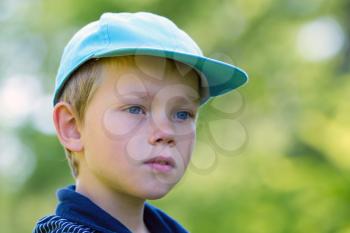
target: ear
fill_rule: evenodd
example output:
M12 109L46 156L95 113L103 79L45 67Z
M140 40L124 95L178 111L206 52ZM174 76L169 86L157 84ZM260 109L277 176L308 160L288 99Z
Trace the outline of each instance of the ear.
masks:
M53 119L57 134L59 140L63 146L71 151L76 152L81 152L83 149L83 142L82 144L80 129L77 118L70 104L64 102L60 102L55 105L53 112Z

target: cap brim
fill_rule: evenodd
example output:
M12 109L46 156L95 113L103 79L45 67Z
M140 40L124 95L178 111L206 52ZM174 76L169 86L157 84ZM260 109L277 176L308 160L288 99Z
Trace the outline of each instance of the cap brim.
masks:
M119 48L114 50L109 47L107 51L103 50L86 58L86 60L81 62L81 64L85 63L88 60L95 58L111 57L131 55L145 55L154 56L172 59L188 65L194 68L206 77L209 93L209 97L208 98L224 94L241 86L248 81L248 74L243 70L230 64L203 56L189 54L181 52L150 48L127 48L121 49ZM69 78L68 78L74 70L67 76L59 89L61 89L64 84ZM57 92L53 102L56 103L59 95Z

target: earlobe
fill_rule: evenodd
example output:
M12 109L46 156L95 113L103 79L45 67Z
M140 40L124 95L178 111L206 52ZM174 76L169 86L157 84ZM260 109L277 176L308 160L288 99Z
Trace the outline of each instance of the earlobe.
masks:
M83 146L80 129L78 123L76 116L72 108L68 103L64 102L60 102L55 105L53 112L53 119L57 134L59 140L63 146L71 151L75 152L79 152L83 150Z

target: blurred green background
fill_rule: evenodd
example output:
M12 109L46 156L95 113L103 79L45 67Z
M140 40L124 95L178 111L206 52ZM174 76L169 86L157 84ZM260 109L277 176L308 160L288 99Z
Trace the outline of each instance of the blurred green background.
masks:
M73 183L62 149L56 138L51 119L51 95L54 85L54 80L63 48L75 31L88 22L95 20L105 11L149 11L168 17L193 37L207 56L230 62L246 70L250 76L250 82L239 90L223 96L202 107L198 127L198 140L192 161L184 178L165 198L151 202L160 207L194 233L219 232L256 233L302 232L313 233L350 233L350 43L350 0L196 0L188 1L144 0L101 0L97 1L69 0L0 0L0 221L0 231L8 233L30 232L38 219L54 211L56 203L55 195L56 189Z

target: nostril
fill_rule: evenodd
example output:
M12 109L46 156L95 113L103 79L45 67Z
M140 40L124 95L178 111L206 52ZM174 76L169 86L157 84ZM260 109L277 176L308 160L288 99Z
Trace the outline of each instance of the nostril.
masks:
M175 141L174 140L170 140L169 139L168 144L173 145L175 145Z
M160 138L155 141L157 142L161 142L163 140Z
M166 140L161 138L159 138L154 142L158 143L165 142L168 144L174 145L175 143L173 139Z

